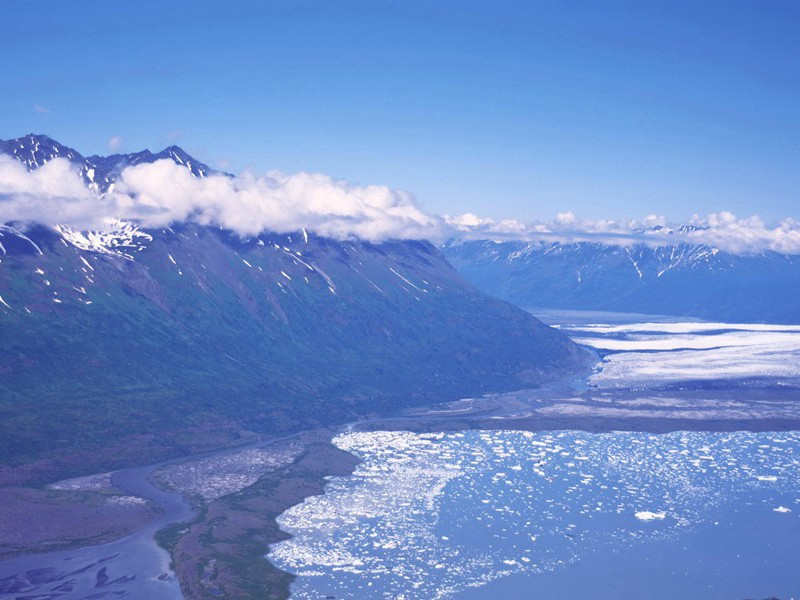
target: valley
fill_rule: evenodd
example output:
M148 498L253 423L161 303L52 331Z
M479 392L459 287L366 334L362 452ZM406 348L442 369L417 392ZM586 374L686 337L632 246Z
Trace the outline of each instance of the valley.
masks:
M352 236L335 239L305 229L244 235L215 225L188 222L155 228L117 218L87 231L59 225L0 226L0 325L5 343L0 346L0 485L41 485L66 477L121 468L241 444L261 436L280 436L495 389L521 389L569 373L585 364L589 357L566 337L515 306L486 296L461 277L431 242L408 239L365 240ZM0 144L0 158L22 178L61 164L92 205L103 206L115 179L131 169L167 169L185 185L229 186L231 177L196 166L201 163L176 149L88 158L46 136L27 136ZM86 178L91 171L106 187L92 188Z
M186 598L243 597L286 598L290 588L304 598L304 589L321 578L306 573L327 567L305 566L299 557L328 556L328 550L289 550L312 534L315 518L309 515L298 521L286 516L315 506L344 485L375 459L343 440L387 439L378 445L387 452L405 452L391 440L419 440L428 445L466 439L511 444L514 439L552 443L566 435L576 438L567 447L589 447L593 444L629 445L645 438L655 454L671 453L672 440L695 444L738 444L740 440L763 440L768 444L791 438L800 427L796 384L785 374L754 378L746 371L726 379L655 379L641 384L639 374L651 366L635 360L624 373L612 367L613 378L597 377L609 366L638 350L622 348L612 351L598 349L598 368L581 376L565 378L534 389L484 395L406 411L403 415L361 419L339 428L307 431L283 440L255 442L242 447L116 474L110 480L130 493L139 493L165 510L155 522L132 536L104 546L17 559L0 563L0 580L21 590L49 592L71 573L55 570L64 577L33 583L24 565L57 564L67 558L87 569L70 590L54 597L72 598L96 589L101 568L118 591L135 590L142 580L163 582L158 597L179 598L174 586L177 577ZM585 320L557 324L575 337L593 334L593 346L651 344L671 347L649 356L660 364L685 351L686 336L695 331L694 345L725 353L726 336L764 327L726 324L643 322L604 325L584 314ZM416 468L414 490L443 475L443 488L436 483L429 501L438 505L442 489L451 490L448 458L442 466L426 461ZM330 505L325 518L353 520L341 533L350 532L329 551L339 552L357 538L362 517L381 522L390 516L348 516ZM759 357L760 338L745 346L738 337L730 339L744 363L759 359L763 373L770 373L769 358ZM783 468L776 474L784 494L764 499L795 512L791 494L797 491ZM114 548L145 547L154 559L148 563L132 563ZM498 586L526 563L487 571ZM771 481L775 459L764 459L767 471L749 472L755 483ZM542 585L569 567L555 556L549 563ZM512 444L496 460L520 460L523 452ZM759 335L800 337L800 329L789 327ZM691 529L679 528L653 542L657 548ZM658 513L660 505L651 500L634 506ZM153 541L169 550L172 566L167 569L163 556ZM371 468L387 469L396 460L383 458ZM720 463L715 468L728 480L736 475ZM302 522L302 538L284 541ZM775 358L791 369L794 354ZM382 504L371 491L359 501ZM420 565L426 581L433 585L437 578ZM337 570L339 583L344 572L360 579L359 571ZM405 584L395 580L393 593L403 593ZM467 551L477 542L463 539L462 551ZM380 478L390 485L394 478L386 472ZM328 592L341 597L349 597L344 591ZM508 465L495 467L509 474ZM364 588L357 597L370 597ZM476 493L490 485L479 483ZM539 465L546 477L553 474ZM391 496L403 500L396 489Z

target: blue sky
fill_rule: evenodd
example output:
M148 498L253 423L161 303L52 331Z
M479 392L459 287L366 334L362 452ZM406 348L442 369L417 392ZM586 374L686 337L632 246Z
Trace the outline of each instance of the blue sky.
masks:
M675 220L722 210L774 219L800 214L800 2L501 2L480 2L157 2L3 3L4 33L0 40L0 138L34 132L48 134L86 154L108 152L111 137L121 138L123 150L156 149L175 142L216 167L319 172L364 184L382 184L411 191L428 212L457 214L467 211L495 218L546 219L569 209L583 218L640 217L654 212Z

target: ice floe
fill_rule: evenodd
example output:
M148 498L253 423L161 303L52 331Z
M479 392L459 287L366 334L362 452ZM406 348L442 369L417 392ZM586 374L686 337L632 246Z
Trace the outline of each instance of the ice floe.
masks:
M643 511L639 511L634 514L635 518L641 521L664 520L666 516L666 512L663 511L659 512Z
M720 513L739 497L759 495L762 514L788 511L800 487L800 433L731 433L679 432L661 435L625 432L595 434L576 432L471 431L442 434L379 431L339 434L333 443L362 459L352 476L331 478L323 495L311 497L282 514L278 523L294 537L273 547L268 558L280 567L299 576L293 587L293 598L449 598L461 591L516 573L536 573L564 567L591 551L621 547L653 539L670 539L693 527L718 522Z

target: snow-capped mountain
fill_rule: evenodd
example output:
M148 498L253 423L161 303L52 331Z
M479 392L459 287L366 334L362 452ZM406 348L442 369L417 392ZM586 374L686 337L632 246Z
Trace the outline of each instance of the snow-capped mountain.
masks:
M157 153L153 153L148 150L126 154L114 154L106 156L93 155L86 158L77 151L62 144L45 135L29 134L19 138L8 140L0 140L0 154L6 154L14 157L31 170L37 169L55 158L65 158L76 166L88 187L100 195L104 194L118 178L124 168L142 163L151 163L161 159L168 159L185 166L195 177L204 177L215 171L210 167L195 159L178 146L170 146Z
M167 159L184 166L196 177L204 177L215 171L203 163L193 158L180 147L172 145L155 154L147 150L126 154L114 154L107 156L93 155L85 159L87 174L92 176L88 180L97 184L100 193L107 191L108 187L117 179L124 168L143 163L150 163L163 159Z
M218 227L184 224L145 230L130 222L116 222L105 231L78 231L65 227L4 225L0 230L0 453L7 460L37 458L59 449L70 452L114 446L120 454L105 454L109 459L152 458L151 447L130 440L150 439L162 455L181 452L172 432L209 426L274 432L336 422L412 404L528 385L569 371L581 365L585 356L563 335L510 304L487 297L464 280L431 243L414 241L340 242L302 230L292 234L263 233L246 239ZM66 157L80 168L88 185L97 184L98 200L124 164L168 158L204 177L209 168L177 148L112 157L85 157L41 135L0 142L0 148L34 170L56 156ZM47 435L52 422L59 422L59 436Z
M733 254L708 245L677 244L664 246L638 245L625 246L591 242L557 243L479 240L447 243L442 251L460 273L484 292L527 308L614 311L695 317L723 321L797 323L800 319L800 257L770 252L747 255Z

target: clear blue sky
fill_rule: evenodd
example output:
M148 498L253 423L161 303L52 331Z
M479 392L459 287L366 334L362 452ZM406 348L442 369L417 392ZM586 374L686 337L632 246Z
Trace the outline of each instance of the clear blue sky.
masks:
M455 214L468 211L497 218L545 219L568 209L585 218L634 217L656 212L675 220L720 209L775 218L800 215L800 1L522 2L305 1L277 2L140 2L4 2L0 11L4 25L0 43L0 138L15 137L30 132L45 133L87 154L108 152L108 139L118 135L127 151L178 143L207 162L233 169L316 171L362 183L384 184L412 191L427 211Z

